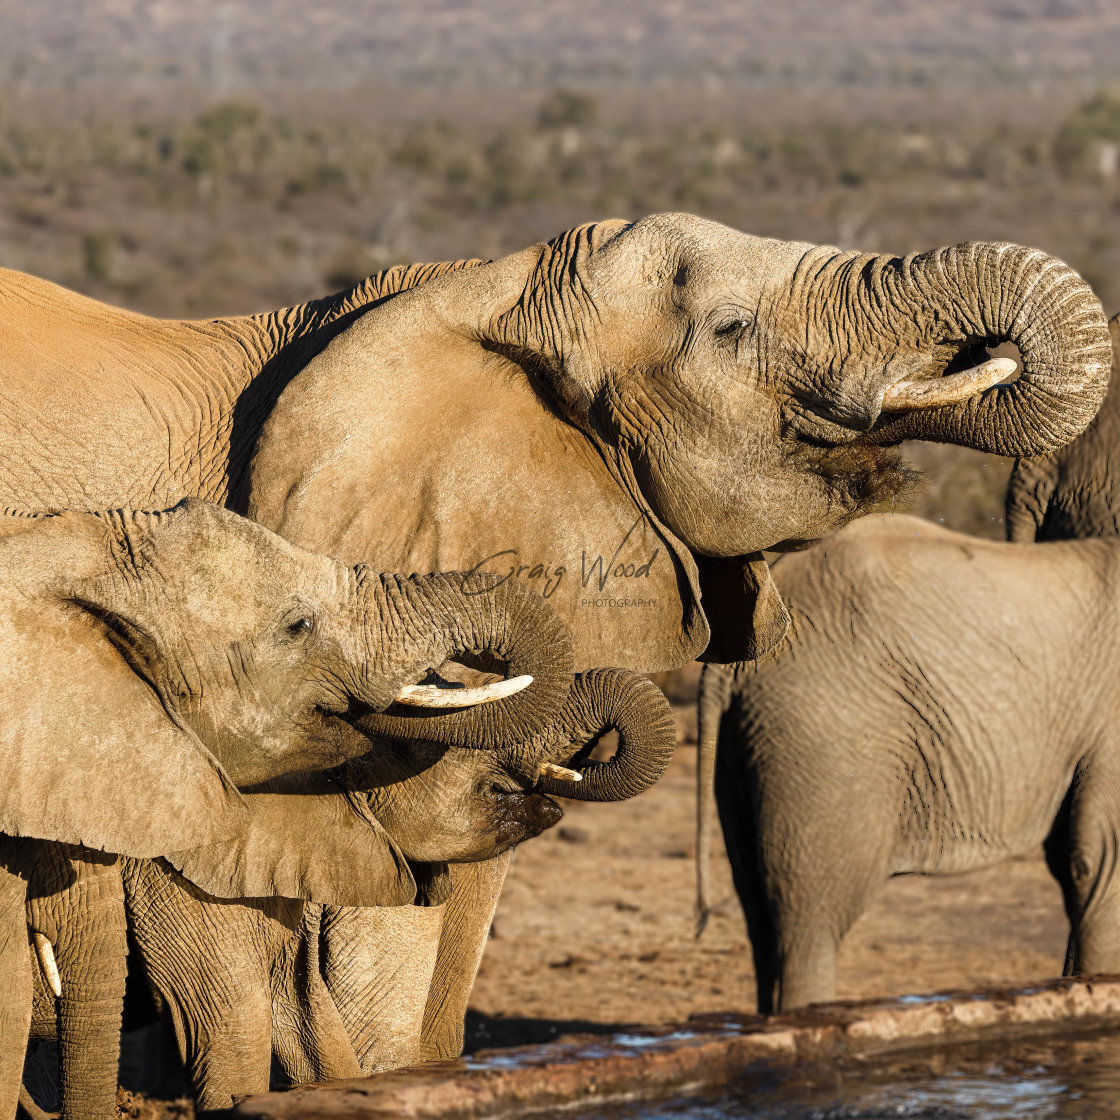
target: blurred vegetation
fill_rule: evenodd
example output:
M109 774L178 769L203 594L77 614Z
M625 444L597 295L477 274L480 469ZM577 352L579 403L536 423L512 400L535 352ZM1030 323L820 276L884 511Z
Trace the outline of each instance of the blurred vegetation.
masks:
M1070 261L1095 285L1110 310L1120 304L1120 91L1102 90L1053 126L983 122L834 119L821 109L798 124L764 127L737 122L733 107L720 119L666 126L627 114L579 89L556 89L519 119L496 122L442 118L365 126L352 112L342 120L300 119L245 100L218 101L196 115L103 116L91 109L83 119L63 124L0 109L0 263L38 273L109 300L162 314L205 314L255 309L306 298L398 261L466 255L496 256L589 218L685 208L755 233L897 252L973 238L1004 238L1038 245Z

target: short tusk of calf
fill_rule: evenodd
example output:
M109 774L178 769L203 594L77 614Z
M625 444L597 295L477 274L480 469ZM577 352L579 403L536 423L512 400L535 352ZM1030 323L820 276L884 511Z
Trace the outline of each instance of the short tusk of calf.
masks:
M541 765L540 777L549 777L561 781L578 782L583 780L583 775L578 771L561 766L550 762L547 762Z
M61 998L62 993L60 976L50 940L43 934L36 930L32 930L32 937L39 963L47 984L55 998Z
M915 381L901 381L887 390L883 397L882 412L902 412L933 408L959 403L1004 381L1016 371L1016 363L1010 358L994 358L970 369L934 379Z
M411 706L429 708L459 708L475 706L512 696L529 686L533 680L532 675L522 675L474 688L447 688L429 685L407 685L395 696L395 702Z

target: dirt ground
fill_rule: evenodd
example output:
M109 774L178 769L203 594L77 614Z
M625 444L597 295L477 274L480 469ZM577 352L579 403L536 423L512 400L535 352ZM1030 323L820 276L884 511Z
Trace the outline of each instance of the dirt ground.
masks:
M654 789L627 803L601 805L567 802L562 824L519 848L501 900L474 994L468 1026L468 1048L546 1040L568 1031L677 1021L705 1011L754 1011L753 971L748 942L722 843L715 842L715 912L701 941L693 940L695 721L691 709L678 707L679 749L667 774ZM928 992L963 986L1027 983L1060 975L1067 931L1058 888L1048 874L1040 851L979 872L939 878L904 876L892 879L845 939L838 962L838 997L855 998Z

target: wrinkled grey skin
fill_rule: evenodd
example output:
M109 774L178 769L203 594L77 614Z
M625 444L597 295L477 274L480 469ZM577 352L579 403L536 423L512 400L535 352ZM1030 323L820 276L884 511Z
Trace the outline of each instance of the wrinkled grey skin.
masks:
M541 590L572 633L576 669L613 664L647 671L674 668L700 655L724 661L756 656L779 641L787 621L758 550L818 537L896 488L902 477L890 445L908 437L946 440L1007 454L1041 454L1079 435L1098 408L1107 374L1108 338L1098 301L1078 276L1052 257L1020 246L976 243L899 259L755 237L685 214L658 214L632 224L610 221L578 228L500 260L393 269L328 299L261 315L191 323L153 320L107 307L19 273L0 272L0 439L6 451L0 501L32 507L166 505L189 493L232 505L289 539L341 559L393 571L478 570L494 582L523 580ZM422 1042L426 1056L451 1056L461 1049L463 1011L506 865L499 859L464 870L448 908L457 914L436 964ZM948 407L908 414L882 413L883 395L903 380L937 377L975 364L985 344L1015 341L1025 357L1022 378ZM395 967L407 968L420 955L403 952Z
M1071 928L1065 974L1120 971L1120 882L1115 861L1120 827L1120 540L1060 542L1038 546L985 541L946 531L916 518L878 516L864 519L776 566L774 575L794 621L778 655L738 666L706 666L701 695L701 752L715 763L716 798L754 955L760 1011L786 1010L835 997L835 957L840 941L887 878L898 873L949 874L981 868L1044 844L1049 867L1062 888ZM701 810L706 817L710 791L701 786Z
M1045 455L1018 459L1009 481L1006 505L1006 526L1009 541L1076 539L1086 537L1120 535L1120 389L1120 315L1109 321L1112 344L1112 371L1110 390L1100 411L1085 433L1067 446Z
M213 894L266 895L312 890L310 897L368 904L412 899L405 858L388 833L370 828L329 831L309 868L284 847L303 820L275 811L258 822L238 788L364 756L372 742L348 721L408 728L447 740L518 736L547 724L567 697L570 656L564 632L541 599L519 588L466 596L459 577L383 578L302 549L227 510L190 498L169 511L0 517L0 780L0 834L3 890L0 961L0 1110L13 1112L31 1008L28 925L54 943L64 990L58 1010L66 1117L111 1114L116 1088L115 1035L119 1032L125 955L123 891L115 854L165 856ZM498 700L484 722L475 709L425 720L380 715L402 686L462 649L487 651L539 673L517 713ZM478 826L518 840L554 820L541 795L509 793ZM361 873L370 893L343 886ZM503 710L514 717L503 730Z
M271 1053L294 1083L362 1075L418 1060L427 999L453 878L460 868L414 862L420 901L410 907L323 906L281 899L228 902L205 895L163 861L126 860L123 872L131 930L143 959L144 974L168 1012L201 1109L228 1108L234 1097L268 1090ZM480 752L416 743L404 750L383 748L345 767L321 793L349 803L366 818L391 832L411 861L491 859L559 819L559 807L538 791L554 784L537 779L542 759L584 767L590 792L564 782L563 792L619 800L651 785L670 762L676 727L663 695L647 678L616 671L587 674L578 680L556 724L530 744L504 752ZM620 744L612 760L597 765L585 757L602 733L616 727ZM51 1004L39 988L35 1034L52 1038L55 1026ZM409 970L387 967L405 950L422 954ZM624 759L634 751L648 763L639 781ZM534 802L536 828L526 831L524 801Z

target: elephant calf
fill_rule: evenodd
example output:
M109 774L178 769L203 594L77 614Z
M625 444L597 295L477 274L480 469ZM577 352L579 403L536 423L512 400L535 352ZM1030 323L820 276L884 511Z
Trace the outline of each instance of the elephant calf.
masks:
M14 1113L31 1011L33 969L28 947L29 924L40 968L56 996L64 1120L112 1115L116 1089L116 1036L120 1029L126 952L123 887L118 856L165 857L201 888L221 897L301 897L354 904L411 899L416 891L404 855L374 822L352 819L324 799L304 798L308 812L294 818L282 792L241 794L307 770L326 769L366 755L379 728L482 756L550 726L566 701L571 679L568 637L543 600L522 588L473 594L460 575L399 578L345 565L298 547L229 511L189 498L169 511L0 516L0 980L0 1119ZM469 653L508 667L521 678L455 692L453 711L444 711L448 694L412 683L450 656ZM533 835L557 815L536 792L500 801L500 820L508 836ZM333 869L360 860L365 875L337 887ZM410 716L399 713L397 700L414 713L417 700L438 709Z
M1049 867L1061 885L1071 926L1065 973L1120 971L1120 878L1115 869L1120 833L1120 539L1012 545L971 538L908 516L875 516L851 525L806 552L786 557L775 568L776 582L793 618L790 632L776 655L752 663L707 667L701 687L700 863L706 865L708 797L713 768L719 812L754 954L760 1011L785 1010L834 997L836 954L840 941L886 878L903 873L948 874L986 867L1043 843ZM701 920L706 913L706 873L701 876Z
M123 874L129 922L148 980L168 1010L201 1109L228 1108L236 1096L268 1091L272 1053L293 1083L353 1077L418 1061L433 971L451 891L458 869L435 861L487 860L556 822L562 813L543 790L573 798L616 801L642 791L659 777L672 756L676 729L666 699L652 681L626 670L598 670L577 677L565 707L550 729L520 747L502 751L448 750L435 744L375 742L371 753L328 778L311 776L264 807L273 843L286 832L280 825L285 812L292 818L286 844L307 849L306 836L313 832L317 848L332 841L314 822L326 800L342 801L408 858L409 891L395 894L380 868L353 860L346 871L354 898L375 895L381 882L385 906L322 905L283 898L234 900L209 897L162 860L124 860ZM600 735L612 727L619 731L619 748L607 763L586 758ZM54 1036L52 1004L39 984L35 1035ZM464 961L481 954L482 945L461 944ZM406 967L399 961L402 941L414 946ZM227 861L226 846L211 851L215 862ZM329 893L345 897L346 884L336 883ZM245 795L252 811L261 795ZM331 858L326 864L341 869L345 861ZM579 782L567 765L581 768Z

